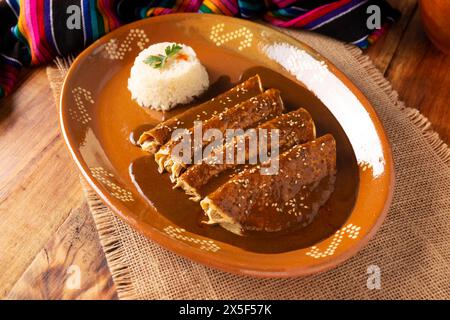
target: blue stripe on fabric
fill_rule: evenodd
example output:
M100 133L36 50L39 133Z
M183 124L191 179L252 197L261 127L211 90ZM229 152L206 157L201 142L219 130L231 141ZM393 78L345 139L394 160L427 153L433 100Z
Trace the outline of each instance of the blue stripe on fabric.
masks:
M50 14L50 10L51 2L49 1L44 1L44 29L47 41L48 41L49 46L53 52L53 53L57 52L57 48L52 34L52 30L51 28L52 24L50 20L52 19L51 15Z
M83 11L84 15L84 21L83 25L85 34L85 39L87 44L91 43L94 40L92 32L92 28L91 13L89 6L89 0L82 0Z
M304 28L308 30L309 29L313 28L330 19L352 8L368 1L369 0L354 0L349 3L319 18L304 26Z
M19 16L20 11L20 7L19 0L6 0L6 2L11 8L14 12L16 16Z
M241 16L245 18L253 17L263 12L265 5L263 1L251 0L238 0L238 5Z
M93 40L98 39L99 37L98 25L97 16L96 11L97 13L96 2L97 1L86 1L89 3L90 7L89 11L92 13L91 18L91 22L92 30L91 28Z

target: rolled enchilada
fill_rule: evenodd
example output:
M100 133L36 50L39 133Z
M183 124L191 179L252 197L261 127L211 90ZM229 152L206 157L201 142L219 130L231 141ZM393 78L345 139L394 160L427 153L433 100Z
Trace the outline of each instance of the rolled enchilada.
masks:
M191 196L191 200L198 201L201 199L201 188L205 185L212 179L227 170L241 166L234 161L233 163L227 163L224 157L230 147L234 153L234 159L237 159L238 145L238 138L235 138L229 145L225 145L211 155L209 159L205 159L199 164L195 164L189 167L177 180L176 187L180 187L184 189L187 194ZM256 129L265 129L269 132L274 129L278 130L279 138L278 146L281 153L295 145L315 139L315 128L313 120L311 116L307 110L300 108L300 109L281 115L262 124ZM244 137L245 153L245 160L256 156L251 151L258 153L260 148L250 150L250 144L248 141L248 137ZM267 149L270 150L272 146L270 139L267 139L268 143Z
M260 76L256 75L243 82L224 93L184 112L159 124L155 127L141 134L138 143L142 149L153 154L157 152L159 148L170 140L172 132L178 128L191 128L196 120L205 120L212 116L213 113L221 112L226 108L232 107L236 104L247 100L254 96L263 92Z
M320 207L327 201L333 190L334 180L336 169L336 144L332 135L327 134L313 141L293 147L279 156L279 170L277 175L262 175L257 167L243 170L204 199L200 203L208 219L207 224L219 224L226 229L234 233L242 235L247 231L262 231L273 232L286 229L296 224L306 225L310 223Z
M215 129L223 132L227 129L245 129L256 126L261 123L279 115L283 112L284 108L279 91L275 89L269 89L263 93L225 110L219 114L213 116L202 123L202 133L209 129ZM180 142L180 138L173 138L163 145L155 155L155 159L161 173L165 170L171 173L171 179L174 183L184 168L189 165L182 161L172 151ZM194 131L193 127L188 130L188 134L193 137ZM206 141L203 145L207 145Z

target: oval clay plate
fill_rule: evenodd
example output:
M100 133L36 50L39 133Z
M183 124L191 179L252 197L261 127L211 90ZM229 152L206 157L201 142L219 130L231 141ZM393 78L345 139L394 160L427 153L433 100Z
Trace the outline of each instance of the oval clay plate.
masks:
M353 255L364 245L380 226L390 204L393 186L393 166L390 148L381 124L369 102L355 86L331 63L303 43L267 27L243 20L215 15L175 14L142 20L117 29L94 43L79 56L72 65L64 83L61 99L61 126L66 142L75 161L86 179L105 203L121 218L141 233L173 252L206 265L234 273L265 277L303 276L331 268ZM310 225L301 229L243 237L234 235L218 226L209 226L199 223L202 211L198 203L191 202L182 190L173 190L167 174L158 174L153 158L130 142L144 129L149 128L189 107L184 105L166 114L142 108L132 101L127 85L130 69L138 52L152 44L165 41L182 43L192 47L208 71L211 85L208 92L194 101L193 105L224 91L251 75L260 74L265 88L278 88L288 109L303 107L310 112L316 124L318 136L327 133L333 134L337 143L337 173L335 191Z

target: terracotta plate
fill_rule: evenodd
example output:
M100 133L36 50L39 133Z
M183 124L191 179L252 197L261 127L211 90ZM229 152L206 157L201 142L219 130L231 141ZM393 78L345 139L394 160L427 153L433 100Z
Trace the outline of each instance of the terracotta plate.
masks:
M65 139L74 159L84 176L106 204L120 217L140 232L170 250L195 261L230 272L265 277L301 276L329 269L356 253L378 229L386 213L391 200L394 174L390 148L381 124L369 102L353 84L329 62L303 43L271 29L248 21L214 15L178 14L148 19L124 26L100 39L79 55L71 67L64 84L61 100L61 126ZM158 175L152 159L130 142L130 135L175 114L188 106L166 114L145 110L132 101L126 85L132 63L138 52L151 44L164 41L180 42L192 46L209 72L211 88L197 103L229 88L244 78L257 73L261 75L264 86L279 88L289 109L303 107L310 111L316 123L318 134L333 133L337 142L338 172L335 191L312 224L303 229L282 233L257 235L250 237L239 237L214 226L204 226L198 222L202 213L199 205L189 200L181 190L172 190L167 175ZM136 184L129 170L150 172L147 179Z

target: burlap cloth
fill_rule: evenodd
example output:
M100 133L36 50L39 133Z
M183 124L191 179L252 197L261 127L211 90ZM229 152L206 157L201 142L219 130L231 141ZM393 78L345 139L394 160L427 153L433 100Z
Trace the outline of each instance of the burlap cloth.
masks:
M372 103L383 123L392 144L396 174L396 186L392 205L386 220L379 231L366 247L355 256L333 270L306 278L286 279L259 279L233 275L208 268L175 255L142 236L116 217L99 199L93 191L84 185L85 192L114 281L120 298L125 299L382 299L431 298L450 299L450 150L430 128L429 122L416 109L406 108L400 101L388 82L360 50L327 38L305 32L289 32L294 36L310 45L333 62L357 85ZM48 73L56 97L58 97L62 81L68 66L60 61L58 68L49 68ZM371 265L377 265L381 271L381 290L371 290L367 288L367 268Z

